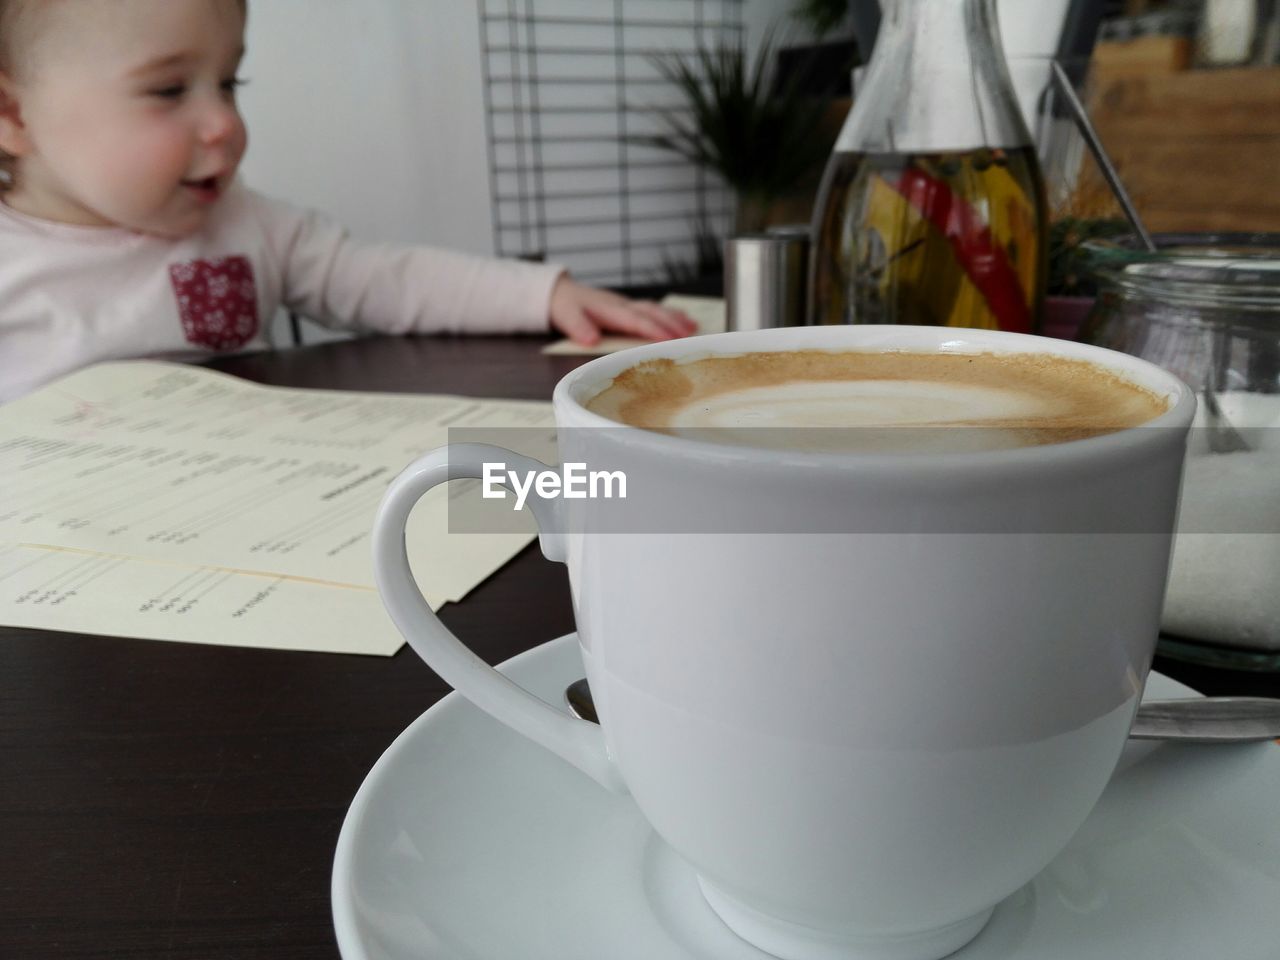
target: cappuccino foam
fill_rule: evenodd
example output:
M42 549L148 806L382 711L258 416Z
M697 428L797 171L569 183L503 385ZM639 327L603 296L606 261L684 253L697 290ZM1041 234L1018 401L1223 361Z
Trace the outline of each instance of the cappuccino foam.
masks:
M681 362L668 359L646 361L621 373L586 403L587 409L619 423L666 433L731 444L784 449L874 452L969 450L1035 446L1085 438L1137 426L1163 414L1169 406L1162 397L1094 363L1047 354L965 354L802 350L705 357Z

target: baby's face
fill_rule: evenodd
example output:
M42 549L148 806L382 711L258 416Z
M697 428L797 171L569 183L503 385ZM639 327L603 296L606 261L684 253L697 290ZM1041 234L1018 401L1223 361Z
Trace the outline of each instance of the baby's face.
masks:
M90 225L113 225L174 238L197 231L233 178L246 146L246 131L235 102L236 73L243 51L244 7L236 0L62 0L45 8L27 64L17 77L19 101L30 149L20 162L19 185L9 200L17 209L53 220Z

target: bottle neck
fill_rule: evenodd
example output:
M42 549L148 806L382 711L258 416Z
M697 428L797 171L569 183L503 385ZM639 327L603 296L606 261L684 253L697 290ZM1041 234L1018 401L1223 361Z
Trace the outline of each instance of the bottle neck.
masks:
M1015 148L1033 143L1019 109L1004 57L994 0L885 0L879 33L864 79L855 86L853 108L835 148L842 152L893 153L951 152L983 148Z

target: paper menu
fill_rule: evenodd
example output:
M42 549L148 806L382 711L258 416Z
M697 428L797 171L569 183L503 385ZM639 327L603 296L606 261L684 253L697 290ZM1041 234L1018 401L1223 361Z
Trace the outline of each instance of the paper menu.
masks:
M156 562L105 554L22 544L0 544L0 610L6 625L150 639L327 652L351 652L392 655L404 643L373 589L335 586L267 574L251 574L218 568Z
M520 427L526 453L555 461L554 427L549 403L438 396L390 395L265 387L198 367L137 361L89 367L0 409L0 543L43 546L201 569L218 568L243 576L261 574L315 582L317 586L280 588L288 598L335 585L372 590L369 540L374 513L386 486L414 456L447 442L450 427ZM453 534L448 531L449 486L432 490L414 511L407 534L416 573L432 606L460 598L530 541L534 526L511 533ZM17 624L9 595L0 591L0 619ZM101 623L76 628L107 634L105 606ZM260 636L245 642L270 646Z
M548 404L432 396L391 396L264 387L200 368L138 362L94 366L0 409L0 474L6 481L0 516L0 538L166 560L276 573L338 583L373 586L368 541L374 513L386 485L417 455L448 441L448 428L492 424L547 427L545 455L554 455L554 430ZM490 551L503 546L501 535L451 537L437 564L424 569L428 589L444 600L458 599L473 583L477 566L492 569ZM410 542L447 536L447 488L430 492L414 513ZM513 552L529 541L521 532L504 545Z

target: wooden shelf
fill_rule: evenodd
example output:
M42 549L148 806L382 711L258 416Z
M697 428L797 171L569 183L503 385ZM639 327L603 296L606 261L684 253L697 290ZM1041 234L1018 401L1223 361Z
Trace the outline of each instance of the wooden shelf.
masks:
M1112 71L1100 62L1093 76L1090 112L1101 137L1150 228L1156 231L1280 231L1280 68L1249 68L1150 72Z

